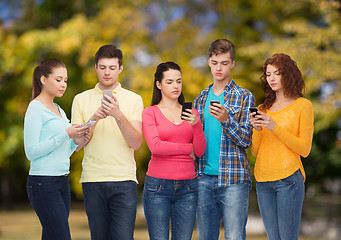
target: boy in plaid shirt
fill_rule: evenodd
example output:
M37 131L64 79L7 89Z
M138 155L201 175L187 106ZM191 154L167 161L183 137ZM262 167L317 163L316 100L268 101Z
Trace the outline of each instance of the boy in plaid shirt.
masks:
M255 107L255 99L251 92L236 84L234 80L230 78L230 72L235 63L234 58L234 47L232 43L225 39L218 39L211 44L208 63L211 69L214 82L200 93L194 100L194 106L199 112L204 129L207 145L206 152L198 161L198 198L197 219L199 239L202 240L214 239L215 240L219 238L219 228L223 219L225 231L225 239L246 239L246 234L245 227L247 222L248 212L249 191L251 190L251 180L249 162L246 151L251 142L252 131L252 127L249 121L250 112L249 107Z

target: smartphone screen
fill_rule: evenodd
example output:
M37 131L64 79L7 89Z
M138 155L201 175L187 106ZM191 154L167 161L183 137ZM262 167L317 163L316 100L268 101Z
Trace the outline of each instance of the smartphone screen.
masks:
M111 90L103 90L103 97L106 101L110 102L109 101L105 96L104 98L104 94L105 94L111 97L112 99L113 97L113 91Z
M185 102L182 106L182 112L186 111L186 109L192 109L192 102ZM182 120L182 116L183 116L181 113L181 118Z

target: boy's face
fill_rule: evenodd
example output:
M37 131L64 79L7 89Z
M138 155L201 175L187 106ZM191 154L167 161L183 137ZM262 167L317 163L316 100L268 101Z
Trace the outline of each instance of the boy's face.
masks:
M99 86L102 90L109 89L114 89L117 87L118 83L118 76L122 71L123 69L123 65L119 66L118 59L119 58L100 58L95 66L99 81Z
M230 81L230 72L231 70L234 66L235 62L231 60L229 51L228 53L223 53L216 55L212 55L208 61L209 66L210 66L214 81Z

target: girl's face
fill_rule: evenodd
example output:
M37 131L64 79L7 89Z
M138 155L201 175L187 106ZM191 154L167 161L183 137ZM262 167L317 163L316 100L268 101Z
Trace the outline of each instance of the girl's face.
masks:
M67 78L68 80L67 73L67 69L64 67L58 67L53 69L52 73L47 77L41 76L41 81L43 85L43 90L53 97L62 97L67 87Z
M179 97L181 93L182 89L182 84L181 75L180 71L172 69L166 70L168 71L163 72L163 77L161 81L161 83L157 81L156 83L157 87L161 90L162 96L162 98L176 99L176 101Z
M267 82L273 91L278 92L278 91L282 91L284 90L283 88L282 81L280 73L276 67L272 65L267 65L266 72L266 78Z

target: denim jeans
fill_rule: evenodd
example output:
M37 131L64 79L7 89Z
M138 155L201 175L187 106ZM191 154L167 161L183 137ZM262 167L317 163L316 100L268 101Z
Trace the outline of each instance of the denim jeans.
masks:
M149 234L151 240L169 240L169 223L171 220L171 240L189 240L191 239L195 222L197 199L197 179L183 180L170 180L162 179L146 176L143 193L143 206Z
M71 200L68 176L40 176L28 175L26 187L29 200L37 215L42 225L42 240L59 240L61 239L66 240L72 239L71 238L68 220L70 209Z
M88 217L88 221L92 240L131 240L133 239L136 215L137 199L137 193L136 182L132 181L122 181L120 182L92 182L82 183L83 195L86 213Z
M298 240L300 222L305 190L304 180L299 169L295 173L288 177L277 181L265 182L257 182L256 185L258 203L261 215L269 240Z
M199 238L201 240L217 240L219 237L221 221L223 220L225 232L225 239L236 240L246 240L246 231L245 229L248 215L249 193L251 189L251 183L247 182L226 187L218 187L218 176L215 176L203 174L198 177L198 196L197 219L197 226Z

